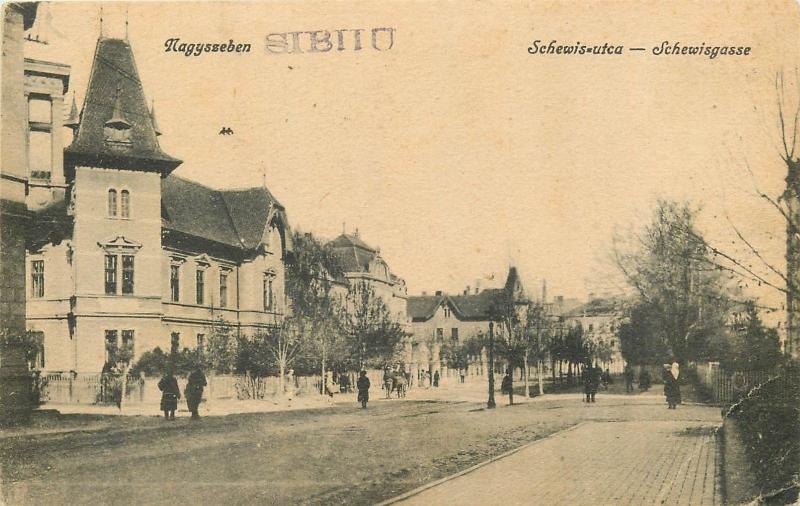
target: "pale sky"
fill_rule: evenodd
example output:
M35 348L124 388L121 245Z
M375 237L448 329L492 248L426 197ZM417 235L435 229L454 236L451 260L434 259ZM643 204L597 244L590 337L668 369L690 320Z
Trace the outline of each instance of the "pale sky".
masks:
M501 278L511 262L518 266L530 291L537 291L540 278L547 278L549 295L581 296L608 288L605 259L614 229L643 224L657 197L692 200L704 206L702 228L712 240L729 245L732 231L725 215L780 264L783 244L781 219L753 193L755 186L779 194L785 170L778 156L780 139L776 114L775 74L785 70L789 98L798 96L795 71L800 64L800 20L797 3L625 2L291 2L265 3L104 3L105 34L122 36L127 8L130 37L147 99L155 99L162 149L185 161L175 174L217 187L261 185L263 171L270 191L286 206L292 226L329 238L357 227L363 239L380 250L394 272L406 279L410 293L438 290L457 291L494 272ZM41 7L38 30L50 45L27 44L28 56L71 64L71 85L81 106L99 28L99 3L65 3ZM268 55L264 43L267 33L364 28L364 51ZM748 57L654 56L649 49L665 40L691 44L752 46ZM625 45L623 56L529 55L527 49L535 38L547 42ZM205 54L194 58L164 51L164 42L175 36L186 42L244 42L254 45L250 54ZM369 28L395 27L395 47L382 53L369 48ZM217 135L223 125L235 130L232 136ZM646 52L628 52L627 47L646 47Z

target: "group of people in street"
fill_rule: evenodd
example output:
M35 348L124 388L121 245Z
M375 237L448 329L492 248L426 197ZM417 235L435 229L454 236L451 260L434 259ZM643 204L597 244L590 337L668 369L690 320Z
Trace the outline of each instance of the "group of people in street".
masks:
M160 380L158 384L158 388L162 393L160 408L163 413L166 420L175 420L175 411L177 410L178 402L181 398L181 394L178 382L171 370L168 370ZM201 368L197 368L189 374L184 392L188 409L191 414L191 418L195 420L200 418L199 413L199 407L202 397L204 389L207 385L207 380Z

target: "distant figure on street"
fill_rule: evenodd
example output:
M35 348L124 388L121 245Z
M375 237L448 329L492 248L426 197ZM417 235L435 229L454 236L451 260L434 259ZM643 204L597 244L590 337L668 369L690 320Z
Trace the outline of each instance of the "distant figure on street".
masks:
M640 373L639 378L639 389L642 391L646 391L650 389L652 379L649 370L645 367L643 367Z
M362 370L359 378L356 385L358 390L358 394L357 401L361 403L363 409L366 409L369 396L370 381L367 375L366 371Z
M465 383L465 379L466 371L465 369L460 369L460 383L464 384Z
M391 397L391 393L393 389L394 379L388 368L385 368L383 378L383 388L385 391L385 398L389 399Z
M509 404L513 406L513 384L512 371L509 367L506 372L506 373L502 380L501 385L501 393L509 395Z
M587 364L583 372L584 390L585 396L585 402L590 403L594 403L596 394L600 383L601 370L600 367L593 367L589 364Z
M434 372L433 379L433 386L434 388L438 388L440 379L440 375L438 370Z
M664 382L664 392L668 406L668 409L676 409L677 405L681 402L680 387L678 382L679 372L679 365L676 361L671 364L664 364L664 368L662 372L662 378Z
M339 383L340 393L348 393L351 391L351 387L350 378L349 374L340 374L338 379Z
M427 373L427 383L429 387L432 386L433 382L433 372L432 370L428 370Z
M191 414L191 419L199 419L198 407L201 401L204 388L207 384L206 378L201 370L198 366L188 377L187 384L184 391L188 408Z
M634 389L633 385L634 381L634 372L633 368L630 364L626 364L624 371L624 376L626 387L626 393L632 392Z
M612 377L608 368L606 368L602 373L602 374L601 378L604 390L608 390L609 384L610 386L613 382L613 381ZM598 369L599 371L599 366Z
M162 394L160 406L161 411L163 411L166 420L175 420L175 412L177 408L178 399L180 399L180 392L177 380L173 375L171 370L168 370L158 383L158 387Z
M419 385L420 389L425 387L427 374L425 370L423 368L420 372L419 379Z

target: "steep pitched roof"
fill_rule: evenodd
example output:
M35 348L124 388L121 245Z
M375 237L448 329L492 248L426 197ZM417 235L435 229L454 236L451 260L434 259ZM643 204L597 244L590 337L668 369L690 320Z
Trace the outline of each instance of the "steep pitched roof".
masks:
M455 315L459 320L468 321L483 321L489 319L492 307L499 298L504 297L506 293L504 289L486 289L476 294L449 296L451 295L419 296L409 296L407 300L407 312L413 321L426 321L433 317L437 309L442 303L446 303L452 308Z
M283 207L266 188L260 187L238 190L218 190L175 176L170 176L162 180L162 217L163 227L168 230L214 242L241 250L253 250L260 245L269 220L275 216L283 225L285 246L287 250L291 250L289 227Z
M97 43L92 69L76 135L71 145L65 149L65 165L69 172L77 164L83 165L157 171L166 176L182 162L163 152L159 145L152 119L146 103L144 93L130 44L126 40L106 38L100 38ZM106 141L105 124L115 116L115 109L130 127L130 144L110 143Z
M409 296L407 300L407 315L412 318L412 321L425 321L432 318L440 304L445 300L446 296L429 296L424 295L420 296Z
M377 250L368 245L355 235L342 234L328 243L340 259L345 272L363 272L368 271L370 262L374 259L377 254Z

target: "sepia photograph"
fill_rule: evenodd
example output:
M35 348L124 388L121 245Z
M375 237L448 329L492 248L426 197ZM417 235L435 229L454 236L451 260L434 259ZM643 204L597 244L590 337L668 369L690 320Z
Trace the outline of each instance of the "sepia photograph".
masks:
M592 505L800 505L800 1L495 0L62 1L3 2L0 113L0 502L4 505Z

